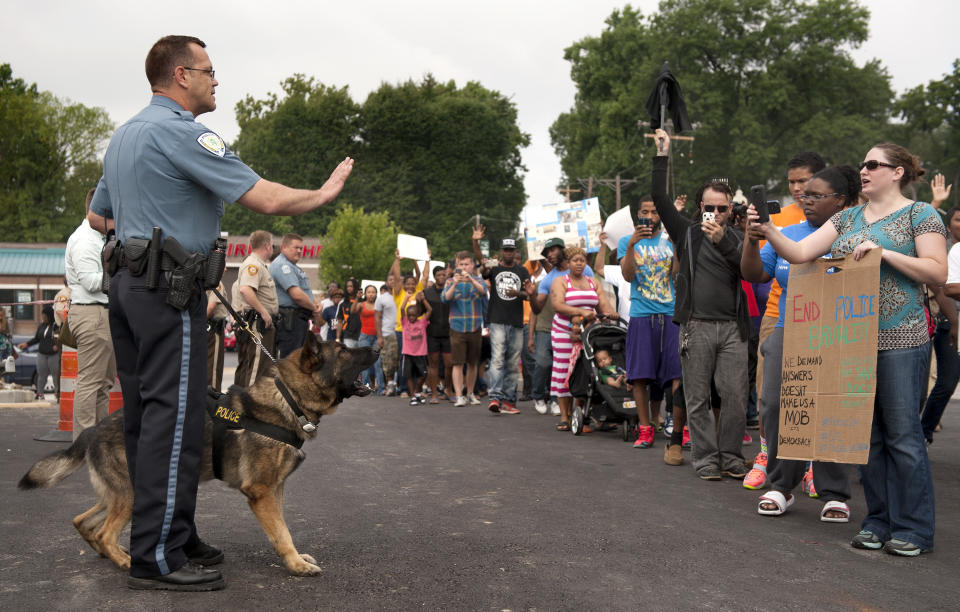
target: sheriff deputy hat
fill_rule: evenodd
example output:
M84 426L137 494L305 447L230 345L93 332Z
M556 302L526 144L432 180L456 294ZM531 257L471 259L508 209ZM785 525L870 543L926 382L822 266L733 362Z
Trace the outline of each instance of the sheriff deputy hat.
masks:
M565 244L562 238L555 237L548 240L541 251L541 256L545 257L548 250L554 247L558 246L565 249Z

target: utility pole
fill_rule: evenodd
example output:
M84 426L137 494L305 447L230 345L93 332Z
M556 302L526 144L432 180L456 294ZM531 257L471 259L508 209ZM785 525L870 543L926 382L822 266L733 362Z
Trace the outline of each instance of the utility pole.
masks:
M570 197L572 193L578 193L581 191L578 189L573 189L568 185L566 188L558 190L558 193L564 194L566 198L566 202L572 202L571 197Z
M591 175L588 179L577 179L582 184L586 180L587 184L587 191L588 197L592 197L594 184L598 184L613 189L615 193L616 209L622 208L622 187L636 183L637 179L623 179L619 172L613 179L607 179L595 178Z

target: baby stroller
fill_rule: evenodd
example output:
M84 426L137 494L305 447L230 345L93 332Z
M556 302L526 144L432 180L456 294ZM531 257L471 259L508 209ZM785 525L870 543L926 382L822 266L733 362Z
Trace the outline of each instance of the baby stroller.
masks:
M627 332L624 322L598 322L584 330L581 337L583 348L576 362L570 377L569 388L572 396L578 400L583 400L584 406L575 405L571 417L571 431L576 435L581 435L585 422L591 417L601 423L622 424L623 441L630 441L631 432L635 431L638 420L635 403L631 392L625 388L615 388L600 382L599 371L595 358L596 352L604 349L609 352L615 365L624 368Z

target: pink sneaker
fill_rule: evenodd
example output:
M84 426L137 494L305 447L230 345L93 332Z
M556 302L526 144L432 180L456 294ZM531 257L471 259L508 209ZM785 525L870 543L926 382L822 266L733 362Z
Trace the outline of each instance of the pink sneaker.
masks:
M687 450L691 450L691 438L688 426L684 426L682 434L682 449Z
M756 457L752 468L743 481L743 487L752 490L760 489L766 486L767 476L767 471L768 455L764 452L759 452Z
M751 435L747 432L745 430L743 438L743 445L750 445L753 443L753 439Z
M653 446L655 431L654 426L638 426L638 438L634 444L634 448L649 448Z

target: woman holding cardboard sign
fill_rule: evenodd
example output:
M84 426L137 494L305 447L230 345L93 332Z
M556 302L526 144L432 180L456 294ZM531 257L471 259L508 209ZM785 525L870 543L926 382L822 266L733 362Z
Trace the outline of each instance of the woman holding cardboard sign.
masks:
M761 410L761 419L768 445L768 481L772 490L760 497L758 508L759 515L780 516L794 503L793 489L802 481L806 468L806 461L777 459L780 417L781 369L784 341L784 321L790 265L768 242L761 250L758 243L765 237L759 226L755 224L749 228L741 259L741 273L746 281L765 284L775 277L784 290L779 296L779 317L774 330L760 347L764 365ZM793 240L800 240L812 234L840 211L859 202L860 182L856 169L847 166L825 168L812 176L807 183L803 194L799 198L806 221L784 228L783 234ZM813 472L819 496L824 502L820 515L822 522L849 522L850 511L847 500L851 497L847 465L828 462L813 462Z
M883 550L894 555L915 556L934 547L934 487L919 417L919 406L929 360L929 336L924 312L922 284L941 285L946 281L946 230L937 212L929 204L910 201L901 191L924 172L917 158L901 147L890 143L873 146L860 165L862 190L870 202L838 213L811 235L796 243L767 222L758 225L778 254L791 263L809 262L826 253L836 257L851 254L856 261L873 249L882 248L879 295L879 324L875 400L868 464L859 468L868 512L851 544L860 549ZM751 223L759 217L752 207L747 212Z

